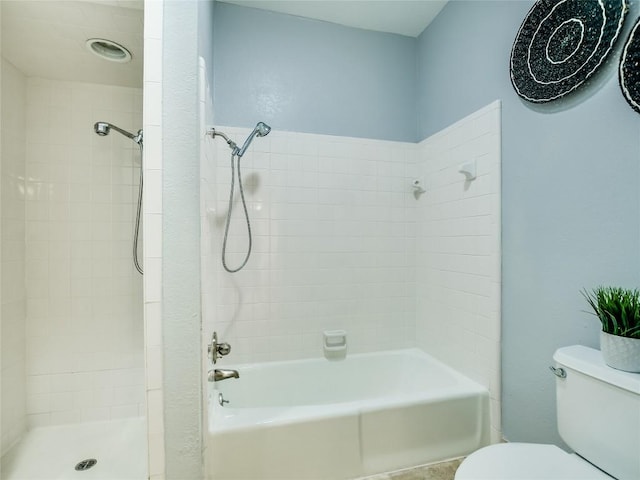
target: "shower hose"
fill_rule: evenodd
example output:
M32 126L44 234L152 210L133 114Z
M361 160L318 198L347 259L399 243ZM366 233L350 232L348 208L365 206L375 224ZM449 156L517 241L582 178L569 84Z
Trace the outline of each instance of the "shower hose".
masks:
M134 234L133 251L133 259L136 270L141 274L143 274L143 269L139 262L138 255L138 244L139 232L141 213L142 204L143 184L143 170L142 165L143 151L143 147L141 142L139 143L141 164L140 167L139 190L138 194L137 209Z
M252 248L252 238L250 222L244 194L241 175L240 160L241 157L231 153L231 179L230 194L225 228L222 249L222 263L225 270L230 273L234 273L239 271L247 264ZM248 248L244 260L238 268L229 268L226 262L226 249L229 230L233 206L233 200L235 187L236 165L237 162L237 171L238 184L240 195L245 217L248 235ZM237 158L237 161L233 160Z

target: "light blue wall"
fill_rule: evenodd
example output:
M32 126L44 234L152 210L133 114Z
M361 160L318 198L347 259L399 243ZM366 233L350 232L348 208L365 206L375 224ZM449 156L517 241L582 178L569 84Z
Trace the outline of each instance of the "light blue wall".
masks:
M509 81L509 55L517 30L533 2L452 1L419 38L418 57L419 138L424 138L495 99L503 99L503 138L502 222L503 230L503 345L502 349L503 423L505 436L512 441L561 442L556 433L554 379L547 368L556 347L578 343L597 347L599 326L596 320L584 311L588 307L578 291L583 288L610 283L636 287L639 282L640 222L638 184L640 177L640 116L628 107L619 90L615 69L619 55L618 48L605 72L568 102L535 109L519 100ZM635 3L627 18L627 31L638 16Z
M415 59L416 43L414 38L344 27L337 25L222 3L216 3L214 44L215 122L220 125L251 127L259 120L269 123L274 129L404 141L414 141L416 136L416 82Z

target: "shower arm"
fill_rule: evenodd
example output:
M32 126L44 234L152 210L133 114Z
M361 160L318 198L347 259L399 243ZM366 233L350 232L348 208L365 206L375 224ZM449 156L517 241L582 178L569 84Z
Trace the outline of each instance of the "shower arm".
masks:
M215 138L216 136L220 136L226 141L228 145L232 150L232 154L235 155L239 152L239 148L238 148L236 143L230 139L227 135L222 132L218 131L213 127L212 126L206 134L211 136L211 138Z
M109 127L117 131L123 135L137 142L138 143L136 139L140 136L140 132L138 132L138 136L135 135L112 124L109 124Z

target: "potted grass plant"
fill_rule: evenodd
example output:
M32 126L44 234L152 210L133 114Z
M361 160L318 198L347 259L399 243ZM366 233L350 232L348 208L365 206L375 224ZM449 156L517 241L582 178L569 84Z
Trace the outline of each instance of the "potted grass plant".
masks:
M609 287L601 286L589 291L583 289L582 293L600 321L602 326L600 342L602 354L606 364L617 369L632 372L640 372L640 292L636 289L627 289L619 287Z

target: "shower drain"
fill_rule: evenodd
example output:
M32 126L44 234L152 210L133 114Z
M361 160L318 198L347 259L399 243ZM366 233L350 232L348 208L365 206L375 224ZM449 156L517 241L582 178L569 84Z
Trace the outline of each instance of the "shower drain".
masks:
M96 465L97 461L96 459L85 459L76 464L75 469L77 471L82 471L87 470L91 468Z

